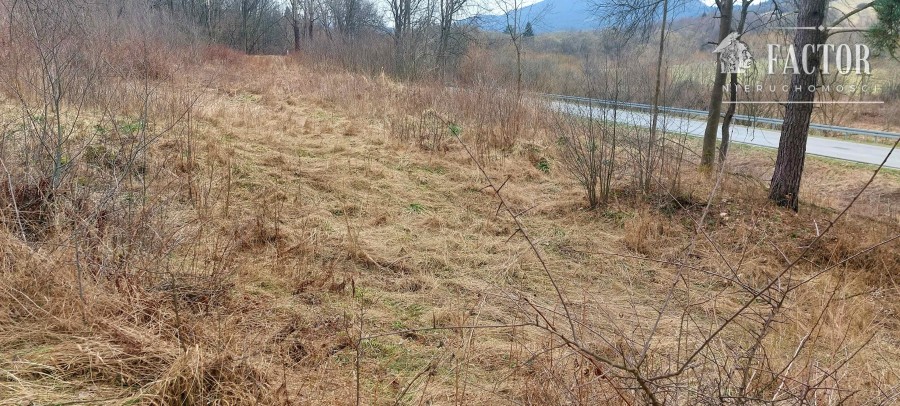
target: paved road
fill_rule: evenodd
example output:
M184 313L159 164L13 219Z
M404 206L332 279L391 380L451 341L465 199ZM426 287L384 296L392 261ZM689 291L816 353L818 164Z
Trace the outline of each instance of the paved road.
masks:
M807 146L807 154L869 164L880 165L890 150L890 147L865 144L835 139L809 136ZM770 148L778 148L780 131L745 126L733 125L731 139L734 142ZM666 131L683 133L693 136L702 137L705 131L705 121L672 114L660 114L658 124L659 128ZM648 127L652 116L646 112L619 110L615 121L625 124ZM555 109L577 115L587 116L591 113L588 106L566 102L552 101L551 106ZM884 166L900 170L900 149L891 154L889 159ZM612 120L612 112L599 107L593 107L593 116L600 117L606 113L608 119ZM721 127L717 136L721 139Z

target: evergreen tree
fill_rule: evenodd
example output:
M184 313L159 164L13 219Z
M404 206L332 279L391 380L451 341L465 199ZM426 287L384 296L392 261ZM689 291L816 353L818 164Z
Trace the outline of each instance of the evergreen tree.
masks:
M900 38L900 1L896 0L877 0L873 2L874 8L879 19L868 33L869 39L875 48L879 50L888 52L892 56L897 58L898 38Z

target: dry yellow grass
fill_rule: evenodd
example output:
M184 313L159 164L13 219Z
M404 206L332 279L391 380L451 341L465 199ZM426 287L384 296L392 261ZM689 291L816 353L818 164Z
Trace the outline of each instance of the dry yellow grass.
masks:
M389 133L390 121L401 115L420 116L420 110L465 107L463 97L426 88L416 90L381 79L314 69L280 57L245 57L229 66L206 65L172 83L201 93L189 160L183 159L186 139L163 139L154 156L181 163L171 171L180 201L171 207L173 218L185 225L185 245L171 256L182 280L152 289L127 290L107 281L86 279L82 305L68 249L25 245L4 231L0 275L0 404L70 402L186 404L354 404L358 355L362 404L482 404L635 403L641 399L634 389L612 389L622 377L574 357L543 331L524 328L459 329L379 334L438 326L504 325L525 322L519 296L560 311L550 283L520 237L509 217L495 215L496 201L470 159L451 138L441 151L426 151ZM552 144L535 116L510 145L508 129L493 123L472 123L460 112L464 139L490 145L479 157L496 179L510 178L502 193L518 209L532 208L522 218L575 313L585 345L601 353L637 354L670 290L676 292L652 342L647 368L662 370L681 346L695 346L698 335L678 335L681 328L709 329L723 314L742 305L743 296L709 273L725 272L721 257L736 266L743 282L760 287L806 246L863 183L871 168L811 162L803 193L817 204L796 215L767 205L761 184L743 176L727 176L703 225L716 246L693 233L713 182L688 174L676 204L665 198L642 199L623 190L604 212L584 211L579 189L554 165L546 174L534 165L536 155L552 160ZM861 390L849 403L883 400L900 385L900 332L895 274L900 262L896 241L853 260L792 293L770 333L764 337L766 363L792 377L768 392L791 390L803 379ZM900 182L896 173L885 173L855 211L807 257L814 264L831 265L899 232L897 214L880 215L896 203ZM753 342L741 328L732 328L705 357L746 350ZM743 150L730 169L763 178L754 167L767 153ZM690 372L683 383L698 391L714 391L699 371ZM857 356L834 377L825 374L868 340ZM689 269L603 253L609 252L691 265ZM796 279L816 272L812 263L797 266ZM812 397L823 403L840 394L823 390ZM794 362L789 362L799 343L813 341ZM693 403L687 391L671 403Z

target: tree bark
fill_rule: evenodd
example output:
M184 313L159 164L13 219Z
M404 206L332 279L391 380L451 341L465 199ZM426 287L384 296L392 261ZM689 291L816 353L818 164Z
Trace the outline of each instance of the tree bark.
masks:
M291 0L291 23L293 32L294 44L294 51L300 51L301 35L301 23L299 17L299 0Z
M721 65L722 53L717 56L716 72L713 88L711 92L709 107L709 113L704 134L701 156L701 168L709 169L712 165L714 161L718 128L721 112L723 94L723 90L726 80L727 74L722 72ZM731 33L732 17L734 5L734 0L723 0L717 2L720 11L719 32L719 43Z
M818 45L824 43L827 37L824 30L800 29L795 32L794 47L799 63L803 65L801 57L804 47L811 46L805 66L809 68L808 72L802 65L799 72L793 75L781 133L779 147L770 189L769 199L782 206L798 211L798 197L804 163L809 126L820 65L821 55ZM823 27L827 8L827 0L800 0L797 27Z
M736 108L737 88L737 74L735 73L730 74L729 87L729 102L725 115L723 119L721 141L719 148L719 164L723 165L727 154L730 141L730 127L732 123Z

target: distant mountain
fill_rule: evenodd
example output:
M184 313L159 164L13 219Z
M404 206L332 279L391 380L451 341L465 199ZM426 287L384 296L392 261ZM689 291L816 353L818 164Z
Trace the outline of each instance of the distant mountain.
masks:
M609 24L601 21L594 13L595 4L600 0L543 0L534 4L522 7L520 11L522 30L527 22L532 22L533 28L536 33L545 33L567 31L581 31L597 29ZM502 31L507 27L506 15L480 15L463 21L464 24L474 24L485 30ZM715 7L707 6L698 0L689 0L687 4L673 11L675 18L697 17L715 12Z

